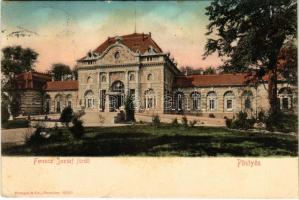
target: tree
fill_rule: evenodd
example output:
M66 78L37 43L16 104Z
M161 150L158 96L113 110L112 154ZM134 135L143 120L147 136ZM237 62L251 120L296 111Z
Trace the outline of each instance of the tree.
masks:
M69 123L71 122L74 117L73 109L70 107L65 107L62 112L60 118L60 122L66 125L66 127L69 127Z
M297 84L297 80L298 72L297 74L298 69L297 54L297 46L292 42L287 42L281 50L278 56L278 62L277 66L278 68L278 72L286 79L289 84Z
M125 115L126 121L134 121L135 119L134 107L134 103L131 95L128 95L125 100L124 107L125 105Z
M20 113L21 109L21 105L19 101L21 99L18 97L13 97L12 102L11 100L10 107L11 113L13 117L17 117Z
M216 74L216 69L211 67L206 68L203 72L203 74Z
M33 50L29 48L23 48L20 46L9 46L2 49L1 69L2 73L6 76L11 76L10 79L13 75L18 74L24 72L29 71L34 69L34 64L37 60L38 54Z
M72 73L72 75L75 80L78 80L78 66L77 65L73 68Z
M256 69L258 74L257 78L262 79L267 73L268 79L268 95L270 106L270 113L274 113L278 110L277 95L277 66L278 56L285 43L295 38L297 31L297 2L294 0L274 0L276 1L266 0L262 1L258 0L214 0L206 9L206 13L209 17L210 22L207 27L208 29L207 35L212 37L208 39L205 48L205 57L217 51L218 55L226 59L224 66L231 71L248 71Z
M50 73L52 73L54 77L55 82L56 81L60 81L62 78L63 77L69 75L67 76L72 76L72 71L69 66L61 63L55 63L57 64L53 64L51 67Z

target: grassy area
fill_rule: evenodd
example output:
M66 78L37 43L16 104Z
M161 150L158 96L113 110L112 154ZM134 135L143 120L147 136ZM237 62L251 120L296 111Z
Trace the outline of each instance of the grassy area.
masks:
M27 120L11 120L9 121L8 121L2 124L2 128L4 129L8 129L23 128L27 128L29 124L29 121Z
M2 154L7 155L65 156L297 156L297 152L298 146L296 137L289 135L259 134L255 133L243 133L235 131L230 131L223 128L193 127L195 128L172 127L169 125L164 125L158 129L148 125L134 125L136 126L116 127L109 127L85 128L85 134L83 138L78 140L74 139L66 129L60 130L61 132L56 134L51 138L41 143L30 144L19 146L2 147Z

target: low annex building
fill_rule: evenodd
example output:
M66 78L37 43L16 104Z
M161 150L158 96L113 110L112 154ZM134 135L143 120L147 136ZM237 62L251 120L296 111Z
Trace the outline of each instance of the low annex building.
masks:
M86 56L77 61L78 73L78 80L52 81L50 75L43 75L43 81L38 81L43 87L33 88L35 95L28 96L20 98L23 113L43 112L60 113L65 106L70 106L76 110L85 110L85 112L113 112L123 109L125 98L129 96L133 98L135 112L152 113L177 113L201 116L232 117L237 113L242 110L254 116L261 110L267 110L269 106L267 98L267 91L262 83L257 86L249 85L248 80L249 75L244 73L204 75L182 75L169 52L164 52L152 38L151 33L147 34L133 33L133 34L108 38L93 51L87 52ZM278 86L278 95L281 109L292 112L297 112L297 89L280 79ZM28 102L32 102L39 95L39 103L35 105L35 109L31 110ZM39 80L39 76L35 76L36 72L27 72L32 74L33 82ZM26 87L17 89L21 91L30 91ZM268 80L264 79L265 85ZM26 77L24 74L19 77ZM25 100L31 98L32 100Z

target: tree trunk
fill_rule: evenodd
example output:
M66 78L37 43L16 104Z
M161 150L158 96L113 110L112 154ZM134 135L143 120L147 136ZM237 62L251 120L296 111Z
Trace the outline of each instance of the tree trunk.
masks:
M276 113L279 109L278 105L277 92L277 72L276 68L269 70L268 76L269 74L268 81L268 98L270 107L269 111L271 114Z

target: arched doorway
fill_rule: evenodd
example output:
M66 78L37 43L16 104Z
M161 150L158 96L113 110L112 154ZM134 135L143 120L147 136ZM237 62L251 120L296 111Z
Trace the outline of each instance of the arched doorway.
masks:
M110 104L110 108L113 110L118 109L123 105L124 91L124 86L123 82L119 81L114 81L111 87L111 89L112 93L109 98Z
M55 111L58 113L60 113L62 108L62 104L63 100L62 102L62 96L58 94L58 95L55 96Z
M51 109L51 102L50 104L51 100L51 99L49 95L47 94L45 97L45 113L48 114L49 114L49 113Z

